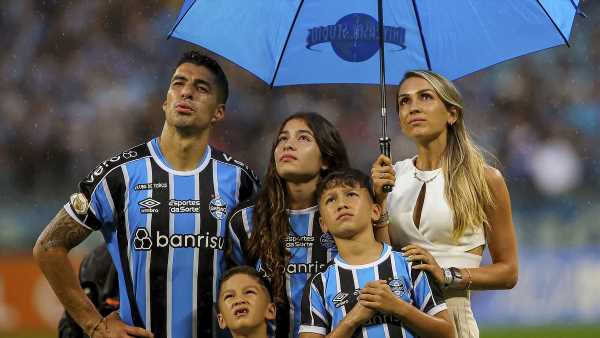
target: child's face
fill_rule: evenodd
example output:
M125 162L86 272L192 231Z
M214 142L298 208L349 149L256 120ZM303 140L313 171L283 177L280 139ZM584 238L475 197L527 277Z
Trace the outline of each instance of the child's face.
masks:
M228 328L232 331L242 333L259 327L267 321L275 319L275 305L270 301L266 290L256 279L243 273L239 273L226 280L221 286L221 291L219 295L219 309L218 320L219 326L223 329Z
M380 209L378 205L371 200L368 190L357 185L353 186L339 185L324 190L319 201L321 221L322 226L335 237L342 238L350 238L363 231L372 227L373 222L379 219Z

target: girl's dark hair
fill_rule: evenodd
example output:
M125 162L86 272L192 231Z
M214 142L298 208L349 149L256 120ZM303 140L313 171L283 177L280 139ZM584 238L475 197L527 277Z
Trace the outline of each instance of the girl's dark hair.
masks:
M285 239L288 235L290 227L288 212L288 196L286 182L277 174L274 153L279 135L288 121L295 119L303 120L313 133L321 154L322 161L328 167L320 173L321 179L329 173L350 166L345 146L337 129L326 119L317 113L304 112L293 114L283 121L272 145L269 164L263 183L263 187L258 193L253 215L253 222L254 226L252 235L249 240L248 251L250 261L255 262L260 258L262 267L271 279L274 300L278 305L283 304L286 300L285 270L289 259L289 254L283 244Z

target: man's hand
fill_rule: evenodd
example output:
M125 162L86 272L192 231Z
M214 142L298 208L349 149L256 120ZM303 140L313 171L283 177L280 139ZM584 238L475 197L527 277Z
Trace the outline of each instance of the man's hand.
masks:
M386 281L382 280L375 280L377 281L372 281L366 284L358 298L360 304L374 311L390 314L395 314L399 306L401 307L406 303L396 296L392 291Z
M141 337L153 338L153 334L150 332L141 328L130 326L121 321L117 311L115 311L105 317L95 329L87 334L92 338L118 338Z

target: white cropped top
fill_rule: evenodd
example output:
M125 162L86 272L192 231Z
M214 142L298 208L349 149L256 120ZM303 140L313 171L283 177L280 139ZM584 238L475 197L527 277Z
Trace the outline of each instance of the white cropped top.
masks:
M440 266L464 268L479 267L481 260L481 256L466 252L485 244L485 236L482 228L468 228L456 242L452 240L453 224L453 216L444 194L444 176L441 168L430 171L422 171L416 168L414 164L415 157L398 162L394 166L396 180L392 192L388 194L387 205L390 218L389 230L392 246L397 250L406 245L413 243L418 245L429 251L435 258ZM421 215L419 228L415 224L413 218L414 210L423 184L427 184Z

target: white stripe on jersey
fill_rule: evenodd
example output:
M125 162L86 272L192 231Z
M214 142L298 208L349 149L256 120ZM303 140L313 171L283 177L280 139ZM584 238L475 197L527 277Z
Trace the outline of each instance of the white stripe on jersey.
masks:
M150 275L151 253L151 249L146 252L145 279L145 315L146 319L145 323L147 328L151 328L151 317L150 300L151 302L150 293ZM153 182L151 162L151 158L147 157L149 158L145 158L147 176L149 184ZM153 233L151 232L152 217L153 213L146 213L146 223L145 227L149 234ZM147 190L147 198L152 198L153 189Z
M105 194L110 207L113 215L116 215L114 203L112 196L105 177L102 181L102 185L104 190L105 190ZM94 213L98 219L101 219L98 217L97 211L93 210ZM92 209L93 207L90 203L90 208ZM114 220L112 221L117 221L115 220Z
M353 280L355 290L360 288L360 286L358 281L357 272L358 269L351 269ZM368 337L367 328L364 326L362 326L362 333L364 338L366 338ZM377 271L376 267L375 270L376 271ZM338 289L341 290L341 289L342 288Z
M214 248L213 253L213 271L212 282L213 280L212 290L216 290L213 293L213 303L216 303L218 295L216 291L218 282L217 277L219 269L218 260L218 250ZM214 160L212 163L213 179L214 199L218 199L220 197L219 194L218 169L217 171L218 165ZM217 219L216 224L217 222L217 227L216 236L221 236L222 220ZM214 329L213 331L213 337L214 335Z
M339 269L335 267L334 272L335 270L336 284L336 290L342 290L341 285L339 273ZM346 316L347 314L344 306L340 307L340 309L342 312L342 318ZM324 296L323 298L324 302L326 300L325 295L322 296ZM326 287L323 288L326 290ZM332 312L333 314L333 311Z
M390 338L389 329L388 330L388 325L383 325L384 333L385 338ZM375 280L379 280L380 279L378 267L375 267L374 270L374 274ZM393 256L392 254L391 256ZM393 260L393 257L392 258ZM393 268L393 265L392 266Z
M431 308L427 313L428 314L432 316L434 316L438 313L444 310L447 310L447 306L446 303L441 303Z
M314 317L312 317L312 313L314 312L323 322L324 323L328 326L330 325L329 320L328 320L318 311L311 305L310 307L311 309L311 317L314 323Z
M289 302L289 329L289 333L288 337L292 338L293 336L294 320L294 310L291 291L292 293L290 279L287 273L286 274L286 291Z
M241 183L241 168L236 166L236 180L235 199L237 205L240 201L239 200L239 195Z
M63 208L67 213L70 217L82 226L87 229L93 232L94 231L96 231L90 227L80 220L79 218L72 209L69 201L63 207ZM93 213L94 211L92 210L91 203L90 205L90 209ZM87 214L86 217L87 219Z
M167 317L166 330L167 338L172 338L172 319L173 315L172 308L172 289L173 267L173 257L174 253L172 248L168 245L168 247L167 279L166 283L167 293L166 310L167 308ZM171 200L175 198L174 195L175 188L174 179L174 174L169 171L169 199ZM169 212L169 232L168 236L175 233L174 224L175 218L173 214Z
M315 212L311 212L309 215L309 218L307 226L307 236L312 237L313 233L313 222L314 220ZM310 264L311 263L313 246L312 245L307 248L306 253L306 258L305 263ZM315 242L313 245L317 245Z
M193 265L192 300L192 338L198 338L198 327L197 323L198 313L197 305L198 293L198 270L199 252L199 248L197 245L194 249ZM196 235L200 234L200 213L194 213L194 234ZM194 174L194 200L200 200L199 193L199 176Z
M330 303L326 301L326 286L324 274L326 272L324 271L320 273L319 273L318 277L319 276L321 280L321 284L323 285L323 293L321 296L322 300L323 298L325 310L327 311L331 318L333 318L333 309L330 308L329 304Z
M433 293L429 292L423 301L420 307L420 310L423 311L427 304L429 300L432 296L432 294Z
M396 264L395 255L392 254L390 257L391 258L391 262L393 278L396 279L398 278L398 276L396 268ZM410 274L410 269L409 271L409 276Z
M422 279L425 274L423 271L420 271L417 277L417 278L414 283L413 288L415 290L416 290L418 285L420 284ZM411 273L410 269L409 272L410 273Z
M125 228L127 243L127 257L130 271L131 275L132 283L135 287L136 276L135 278L136 272L133 267L133 263L131 259L131 240L129 219L128 214L125 210L127 210L129 206L129 187L130 181L128 172L125 165L120 165L123 174L125 190L124 195L124 214L125 214L124 218ZM114 206L111 202L111 207L114 211Z
M242 222L245 230L248 236L248 240L251 236L251 231L249 225L249 221L247 212L248 208L246 208L242 210Z

